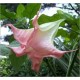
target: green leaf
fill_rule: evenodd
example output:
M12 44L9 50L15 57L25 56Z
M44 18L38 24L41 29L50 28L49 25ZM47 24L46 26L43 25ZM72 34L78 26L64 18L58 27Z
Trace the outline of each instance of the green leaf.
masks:
M72 30L77 31L78 29L79 28L75 25L73 25L71 26Z
M49 16L42 14L39 19L39 24L41 24L47 22L55 21L61 19L65 19L67 23L68 21L70 24L74 24L74 20L73 16L60 10L58 10L57 13L52 16Z
M1 44L0 45L0 55L3 56L9 56L9 58L11 62L11 63L17 71L18 69L19 71L20 66L23 64L26 59L26 56L18 57L16 57L15 53L10 49L6 46ZM9 45L14 47L15 46L19 46L19 43L16 41L14 41Z
M0 19L5 19L6 18L5 15L3 15L5 12L5 6L0 5Z
M38 24L43 24L44 23L56 21L60 19L65 19L64 16L63 18L61 14L55 14L52 16L48 16L44 14L42 14L39 18L38 22L40 23ZM59 25L62 26L65 24L64 21Z
M28 18L25 17L17 19L15 26L18 28L23 29L28 27L30 27L26 25L27 21L27 19Z
M1 20L7 18L1 14L0 13L0 18Z
M38 21L39 21L39 24L43 24L43 23L55 21L61 19L65 19L66 22L70 24L74 24L75 22L75 20L72 15L71 15L60 10L58 10L57 13L52 16L48 16L43 14L41 15ZM61 26L65 24L66 23L62 23Z
M19 70L21 66L26 60L26 56L25 55L20 57L16 57L15 53L13 53L9 56L9 60L10 60L13 67L17 70Z
M24 5L20 4L19 4L17 8L17 9L16 13L17 11L16 17L19 18L23 17L23 12L25 9Z
M77 21L77 24L80 30L80 16L79 16L76 21Z
M72 29L70 34L70 38L73 39L77 37L78 37L78 29L76 25L72 25L71 27ZM73 36L73 34L74 34L74 35Z
M58 29L58 31L57 36L68 37L69 37L69 35L67 31L62 29Z
M39 19L38 22L39 20L39 24L41 24L54 21L61 19L58 14L54 14L53 16L48 16L44 14L42 14Z
M53 18L44 14L43 14L39 17L39 21L38 19L39 24L48 23L46 22L51 22L53 20L50 18Z
M71 53L69 61L68 69L66 75L66 76L70 76L74 65L75 60L79 51L77 50L74 55L73 52ZM73 49L75 49L77 44L77 41L76 41L73 47Z
M5 8L7 7L0 5L0 15L4 10L5 12Z
M21 45L16 41L12 41L9 46L12 47L17 47Z
M66 42L71 40L69 39L71 38L66 37L65 40Z
M60 10L58 10L57 13L59 16L64 18L65 20L66 18L66 22L68 22L70 24L74 24L75 22L75 20L73 16Z
M5 16L10 19L15 19L16 17L16 13L14 12L10 12L7 8L5 11L4 17Z
M15 19L16 17L16 13L14 12L10 12L8 9L7 10L5 6L0 5L0 15L6 17L4 18Z
M28 19L32 19L35 15L39 9L40 8L40 4L36 3L35 4L31 3L29 5L28 3L25 7L25 9L23 13L25 17L30 18Z
M17 70L19 70L21 65L23 64L26 59L26 56L25 55L20 57L16 57L15 53L13 52L11 52L11 56L10 54L9 58L13 67ZM20 46L20 45L17 41L13 41L12 44L11 42L9 46L14 47Z
M54 62L55 58L52 62L52 58L45 58L44 60L47 64L48 67L54 76L58 76L56 74L55 61ZM52 63L52 64L51 65L51 63Z
M3 72L3 74L8 75L8 73L5 69L1 72Z
M10 54L11 52L11 51L6 45L0 44L0 55L6 56Z

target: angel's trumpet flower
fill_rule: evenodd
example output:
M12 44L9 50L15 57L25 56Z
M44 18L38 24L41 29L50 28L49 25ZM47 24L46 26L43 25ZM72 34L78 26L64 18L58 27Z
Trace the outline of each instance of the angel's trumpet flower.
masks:
M24 29L18 29L11 24L7 24L7 26L11 27L12 32L13 30L14 37L20 44L20 46L18 47L9 47L15 52L16 56L21 56L25 54L27 54L31 60L32 62L32 69L36 71L37 73L39 70L41 62L44 57L52 57L61 58L65 53L75 51L75 50L68 51L64 51L58 50L58 49L54 47L53 42L53 40L58 30L59 26L62 21L64 21L64 19L61 19L53 22L45 23L41 25L38 25L38 13L37 16L33 19L32 23L34 28L29 29L25 30L27 29L23 30Z

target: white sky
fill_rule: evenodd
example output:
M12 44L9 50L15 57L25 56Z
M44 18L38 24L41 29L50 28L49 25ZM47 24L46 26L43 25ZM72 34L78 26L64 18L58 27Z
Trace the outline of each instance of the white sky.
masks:
M52 7L50 8L45 8L45 10L40 14L44 14L50 16L51 16L57 12L57 10L60 10L60 8Z
M1 30L1 36L11 35L12 32L8 30L10 29L7 27L2 27Z

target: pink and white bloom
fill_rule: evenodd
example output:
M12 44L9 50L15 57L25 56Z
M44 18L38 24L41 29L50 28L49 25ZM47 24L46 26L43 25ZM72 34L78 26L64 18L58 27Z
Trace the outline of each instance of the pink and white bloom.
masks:
M58 49L54 47L53 42L53 40L58 30L59 26L62 21L64 21L64 19L61 19L53 22L45 23L41 25L38 24L38 13L37 16L33 19L32 23L34 28L26 29L28 30L24 29L25 30L21 29L18 29L11 24L7 24L6 26L9 26L13 32L14 37L20 44L20 46L18 47L9 47L15 52L16 56L21 56L25 54L27 54L31 60L32 62L32 69L36 71L37 72L39 71L40 67L40 65L44 57L50 57L61 58L65 53L74 51L75 50L68 51L64 51L58 50Z

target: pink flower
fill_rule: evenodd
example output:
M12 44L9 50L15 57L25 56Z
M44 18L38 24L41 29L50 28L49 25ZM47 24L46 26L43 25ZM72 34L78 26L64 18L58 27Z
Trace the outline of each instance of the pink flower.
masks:
M36 71L37 72L39 71L40 67L40 65L44 57L50 57L61 58L65 53L74 51L76 50L66 51L62 51L55 48L53 44L53 40L58 30L58 28L61 22L65 20L63 19L62 19L52 22L41 24L43 25L38 25L38 13L37 15L32 22L34 28L29 29L25 30L27 29L22 30L24 29L18 29L11 24L7 24L6 26L9 26L13 32L14 36L14 37L20 44L20 46L18 47L9 47L15 52L16 56L21 56L25 54L27 54L31 60L32 62L32 69Z

